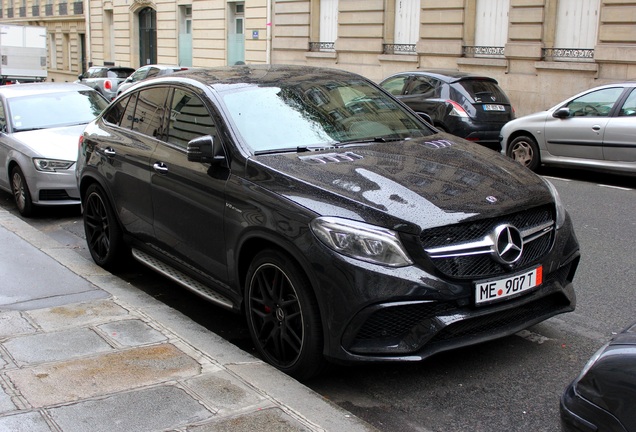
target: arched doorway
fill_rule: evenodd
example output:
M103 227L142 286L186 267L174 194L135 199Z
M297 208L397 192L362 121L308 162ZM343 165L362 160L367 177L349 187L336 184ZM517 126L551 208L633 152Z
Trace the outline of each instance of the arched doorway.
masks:
M140 66L157 63L157 47L156 16L156 11L153 9L148 7L143 9L139 12L139 36L140 58Z

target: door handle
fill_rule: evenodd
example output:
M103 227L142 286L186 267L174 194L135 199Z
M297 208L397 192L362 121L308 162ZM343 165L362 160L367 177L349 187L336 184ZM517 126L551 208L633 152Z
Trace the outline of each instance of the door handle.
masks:
M113 157L116 155L116 151L111 147L108 147L104 149L103 152L106 156Z
M168 168L166 164L162 162L157 162L153 164L153 169L157 172L161 174L167 174L168 172Z
M591 127L593 128L592 129L597 132L601 130L601 127L599 125L595 125Z

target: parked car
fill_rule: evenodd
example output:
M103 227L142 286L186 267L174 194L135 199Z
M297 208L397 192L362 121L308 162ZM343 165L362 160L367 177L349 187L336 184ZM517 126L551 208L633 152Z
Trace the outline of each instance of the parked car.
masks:
M562 102L547 110L519 118L505 125L501 132L502 152L528 168L536 171L542 164L566 167L574 167L632 175L636 174L636 99L636 82L627 82L600 86L580 93Z
M74 174L77 157L77 137L83 130L86 124L94 119L109 103L96 91L83 85L70 83L35 83L4 86L0 87L0 188L13 194L18 209L23 216L31 216L35 205L59 205L80 204L80 199Z
M176 65L147 65L139 68L124 80L124 82L119 85L117 92L118 95L136 83L144 79L166 75L175 72L189 69L187 68Z
M636 431L636 417L633 410L636 405L636 323L616 336L612 340L593 355L580 374L566 389L561 399L561 423L563 432L587 432L594 431L617 432L631 432Z
M515 112L506 94L499 86L497 81L491 77L475 75L457 71L432 70L426 71L402 72L388 77L379 84L407 105L435 127L441 130L496 150L500 150L499 133L503 125L515 117Z
M318 373L325 361L415 361L445 350L505 336L576 307L572 280L579 261L579 248L570 219L551 184L500 154L435 130L366 78L342 71L307 67L259 65L192 71L146 80L121 95L82 134L77 174L84 212L84 223L89 252L97 264L110 269L131 252L133 257L215 303L245 315L254 344L262 358L288 374L303 379Z
M135 69L129 67L111 66L92 66L85 73L79 75L77 83L81 83L93 88L109 100L113 99L116 97L119 85L135 71Z

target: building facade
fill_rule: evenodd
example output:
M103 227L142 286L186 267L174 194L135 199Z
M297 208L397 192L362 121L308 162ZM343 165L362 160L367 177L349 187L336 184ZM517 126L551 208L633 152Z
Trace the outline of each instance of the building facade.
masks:
M275 63L304 64L339 68L359 73L375 81L398 71L435 68L454 69L493 76L510 96L519 116L544 109L575 93L596 85L636 78L636 0L233 0L85 0L81 3L58 0L1 0L3 21L46 24L50 37L49 77L77 76L84 64L112 64L134 67L154 63L201 67L253 63Z
M86 21L83 1L51 0L0 0L0 22L8 24L41 26L47 28L47 45L48 53L47 58L48 80L58 82L70 82L76 80L78 75L85 71L88 63L88 51L86 31Z

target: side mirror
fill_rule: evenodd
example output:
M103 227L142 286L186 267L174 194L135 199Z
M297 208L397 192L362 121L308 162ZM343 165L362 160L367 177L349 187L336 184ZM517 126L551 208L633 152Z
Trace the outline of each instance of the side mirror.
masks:
M210 163L225 166L226 158L223 148L218 140L215 141L212 136L206 135L194 139L188 142L187 147L187 159L191 162Z
M570 117L570 112L569 108L565 107L563 107L558 109L553 113L553 117L563 119Z

